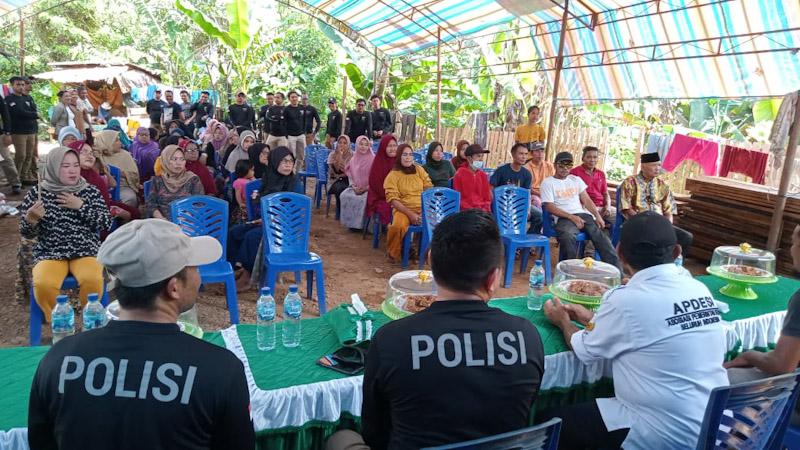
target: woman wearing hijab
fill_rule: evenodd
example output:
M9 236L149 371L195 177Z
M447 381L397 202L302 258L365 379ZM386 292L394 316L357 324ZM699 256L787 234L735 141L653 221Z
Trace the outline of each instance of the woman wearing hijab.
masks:
M121 143L123 148L127 150L131 146L132 142L125 132L124 132L118 119L111 119L108 123L105 130L112 130L117 132Z
M338 205L341 193L349 187L349 181L345 171L347 165L353 156L349 136L345 135L341 135L337 140L336 149L329 154L327 162L329 169L330 186L328 189L328 195L334 195Z
M105 179L100 175L96 169L96 160L95 153L91 146L83 141L75 141L68 147L78 152L81 169L81 176L90 184L97 188L106 204L113 219L118 219L121 223L140 218L140 213L138 209L117 201L112 200L110 194L108 185Z
M387 239L387 252L390 259L395 262L401 258L402 242L409 225L421 225L421 195L423 191L432 187L433 185L426 171L421 166L414 164L414 155L412 147L407 144L402 144L397 148L398 156L394 168L385 179L384 186L386 200L393 209L392 223L388 226Z
M261 218L253 222L234 226L229 232L227 256L229 261L235 267L236 273L237 287L240 291L248 286L258 253L259 244L262 237ZM284 146L279 146L270 153L268 166L262 179L262 187L254 200L258 200L260 197L279 192L292 192L296 189L298 182L294 172L295 158L290 149Z
M79 284L81 301L85 304L90 293L102 294L103 290L103 268L95 259L100 243L98 232L111 228L111 220L107 207L96 187L89 184L80 175L79 155L75 150L65 147L56 147L49 152L43 168L43 177L39 184L29 190L20 208L21 213L20 230L24 238L38 238L33 250L34 264L32 274L34 294L47 322L51 322L51 314L65 277L70 274L76 278Z
M217 190L213 177L206 166L199 160L200 154L198 145L194 141L184 138L177 145L184 151L186 162L186 169L198 176L202 184L205 195L216 196Z
M204 163L209 167L216 170L221 160L221 156L226 148L226 140L228 136L228 129L224 124L212 118L209 122L203 137L203 155L205 159Z
M363 225L364 212L367 204L367 192L369 188L369 175L375 156L371 150L371 143L368 137L361 135L356 140L356 152L346 165L345 171L350 186L339 195L340 221L343 226L353 230L360 230Z
M239 160L245 159L249 159L248 149L255 143L256 139L254 132L247 130L239 134L238 145L234 148L232 152L227 155L223 162L226 170L230 173L235 172L236 164Z
M456 172L461 166L469 167L469 164L464 154L466 148L470 145L468 141L464 140L460 140L456 145L456 156L452 157L451 164Z
M387 225L391 219L391 206L387 203L384 188L384 181L389 173L394 167L397 156L397 142L395 137L390 134L386 134L381 139L378 150L371 167L369 177L369 187L366 211L367 217L372 218L375 214L379 214L379 220L382 225Z
M162 152L160 158L162 162L162 175L153 177L146 203L146 217L156 218L169 220L171 215L170 204L174 201L196 195L204 195L203 186L198 176L186 168L186 160L184 152L177 145L169 145Z
M255 178L262 178L268 166L270 148L267 144L259 142L254 144L248 149L249 159L253 165L254 173Z
M137 130L134 140L129 149L131 155L136 162L141 182L143 183L151 178L154 174L154 166L160 154L159 144L151 138L156 133L155 129L140 127Z
M140 179L137 165L130 153L122 150L122 146L118 132L111 130L103 130L97 134L93 147L98 153L98 160L105 166L114 166L120 169L120 200L124 203L131 206L136 207L138 203L137 195L139 188Z
M83 139L82 135L77 128L70 126L66 126L61 129L58 134L58 141L59 145L64 146L68 146L73 142Z
M455 170L452 164L444 160L444 152L441 143L434 141L429 144L426 156L426 164L423 166L435 187L449 187L451 178L455 175Z

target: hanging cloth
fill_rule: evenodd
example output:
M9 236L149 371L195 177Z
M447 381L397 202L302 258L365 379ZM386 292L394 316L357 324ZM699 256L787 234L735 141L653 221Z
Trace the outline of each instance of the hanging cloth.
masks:
M769 155L767 153L748 150L728 145L726 145L723 151L723 155L719 175L725 177L731 172L743 174L751 177L753 183L764 185L765 181L766 168Z
M719 150L719 145L715 142L691 137L679 134L676 134L670 147L662 166L666 171L671 172L684 160L692 160L698 163L702 168L705 175L709 176L713 176L717 174L717 162Z

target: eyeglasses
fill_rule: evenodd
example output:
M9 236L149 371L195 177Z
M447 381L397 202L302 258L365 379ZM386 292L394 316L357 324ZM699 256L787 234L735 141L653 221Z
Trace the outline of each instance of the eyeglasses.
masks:
M137 136L148 137L150 136L149 132L144 132L146 133L138 133Z
M291 164L293 165L295 161L294 160L294 159L290 157L286 157L280 161L280 164Z
M413 157L413 153L402 153L401 156L404 157Z
M568 162L561 162L557 163L557 166L564 168L572 168L574 164L570 161Z
M198 149L196 148L186 148L185 151L187 153L198 153Z

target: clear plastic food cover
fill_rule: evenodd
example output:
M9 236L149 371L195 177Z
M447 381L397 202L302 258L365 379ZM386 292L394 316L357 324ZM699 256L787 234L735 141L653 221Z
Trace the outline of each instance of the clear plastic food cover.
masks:
M415 312L427 308L436 297L437 287L431 272L423 270L410 270L397 273L391 277L388 283L387 296L388 301L398 309L409 312Z
M713 273L715 272L730 278L745 280L752 279L766 279L774 277L775 273L776 261L774 254L765 250L752 248L749 244L745 243L738 246L724 246L718 247L714 250L709 271Z
M603 294L610 289L619 285L621 281L621 273L615 266L590 258L565 260L558 263L553 282L550 288L551 292L560 299L568 302L582 304L593 309L600 304Z

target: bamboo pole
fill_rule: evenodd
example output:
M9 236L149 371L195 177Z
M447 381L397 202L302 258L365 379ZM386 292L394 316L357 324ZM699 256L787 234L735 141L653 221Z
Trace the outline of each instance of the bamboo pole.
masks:
M562 16L559 43L558 55L556 59L556 64L553 87L553 91L549 115L548 131L546 137L547 140L545 153L545 157L549 159L551 155L551 147L552 135L554 128L558 97L561 74L563 66L563 55L567 30L567 22L569 7L569 0L564 0L564 11Z
M441 74L441 27L437 27L437 32L437 103L436 126L436 132L435 136L437 141L440 139L441 125L442 114L441 105L441 83L442 79Z
M348 79L347 75L343 75L343 89L341 105L341 112L343 116L343 118L345 117L347 112L346 108L347 88L348 83ZM344 129L344 122L343 125L343 131Z
M778 196L776 201L768 236L767 245L767 249L771 252L775 253L779 244L785 206L787 201L787 192L793 173L797 146L800 133L800 92L798 92L795 108L795 117L789 131L789 139L779 186Z

